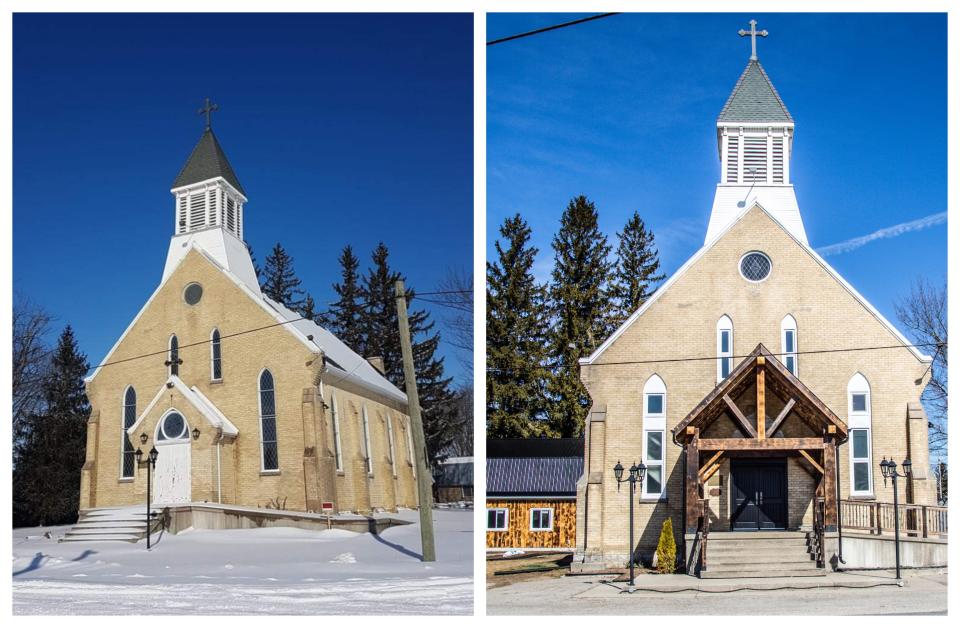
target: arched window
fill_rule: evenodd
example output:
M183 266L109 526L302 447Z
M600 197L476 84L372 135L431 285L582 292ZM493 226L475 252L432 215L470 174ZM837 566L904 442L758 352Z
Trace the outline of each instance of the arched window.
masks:
M176 335L171 335L169 341L169 352L168 356L169 370L169 375L178 375L179 371L179 347L178 340Z
M872 426L870 388L868 381L862 374L856 373L848 383L848 418L847 423L849 430L850 458L851 495L872 495Z
M134 477L135 461L134 448L127 431L136 421L137 416L136 409L136 393L133 386L128 386L123 394L122 417L121 462L121 478L130 478Z
M336 471L343 471L340 419L339 418L339 410L336 396L332 393L331 398L332 424L335 460Z
M717 342L716 347L717 357L717 379L718 383L722 381L728 377L733 368L733 325L732 321L728 316L724 315L717 321Z
M261 438L261 451L262 471L279 471L276 417L275 394L274 380L270 371L265 369L261 373L259 379L259 391Z
M373 474L373 456L371 446L369 423L367 410L364 404L361 409L362 421L362 429L364 452L363 451L366 461L366 469L368 474Z
M397 475L396 466L394 436L392 418L389 411L386 416L388 441L389 453L392 473L395 477Z
M176 411L171 411L161 420L157 427L156 441L179 440L189 440L189 427L186 421L180 413Z
M222 380L222 365L221 342L220 331L216 328L214 328L211 334L211 378L214 380Z
M658 375L654 374L646 382L643 391L643 446L642 459L647 469L641 492L641 498L661 498L665 493L665 484L663 475L665 456L666 388L664 382Z
M781 323L781 361L794 376L798 376L797 350L797 323L793 316L788 314L784 318Z

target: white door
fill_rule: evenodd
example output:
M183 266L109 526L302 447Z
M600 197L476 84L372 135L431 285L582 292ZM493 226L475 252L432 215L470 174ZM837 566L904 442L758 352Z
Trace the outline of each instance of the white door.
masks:
M158 452L154 474L152 503L160 505L187 503L191 501L191 446L189 428L184 418L177 412L169 412L158 425L155 443Z

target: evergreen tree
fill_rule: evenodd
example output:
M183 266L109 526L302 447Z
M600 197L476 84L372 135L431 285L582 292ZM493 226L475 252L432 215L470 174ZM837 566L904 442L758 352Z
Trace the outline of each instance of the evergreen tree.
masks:
M302 317L311 321L317 322L321 315L316 310L316 306L314 300L309 292L304 300L299 312Z
M537 420L544 417L546 400L544 386L548 374L545 368L548 327L545 315L545 287L537 284L532 269L538 250L530 245L531 229L518 214L505 220L499 231L505 243L495 242L498 260L487 264L487 376L487 434L493 438L527 437L539 434L542 426Z
M78 350L72 328L68 325L60 336L52 358L50 374L43 386L43 409L31 415L27 420L14 450L13 496L16 525L54 525L74 521L78 513L81 469L85 461L86 427L91 409L85 393L83 378L88 370L87 358Z
M343 250L339 258L339 262L341 266L341 281L333 286L334 290L339 298L331 307L326 317L326 321L332 332L352 349L362 355L373 355L366 348L363 326L364 312L363 297L358 270L359 262L348 244Z
M606 337L610 329L610 309L607 291L611 268L608 258L610 247L598 226L598 215L594 204L581 195L570 201L561 219L561 226L552 243L555 259L549 292L553 322L552 336L550 346L552 376L549 385L551 404L549 423L554 436L574 437L582 434L584 420L590 404L589 396L579 377L579 359L591 353Z
M444 377L443 358L435 355L440 341L440 333L433 333L434 322L429 321L428 312L421 310L409 310L408 314L413 356L427 448L431 461L439 460L457 436L457 412L455 400L450 388L451 378ZM404 276L390 268L387 247L381 242L372 254L373 266L364 277L362 298L365 303L361 326L367 357L382 356L387 379L401 390L405 390L396 301L394 296L395 282ZM408 306L415 292L407 288Z
M292 310L298 312L302 310L304 291L300 288L301 282L294 270L293 259L278 242L266 259L260 282L263 293L272 300L283 305Z
M653 232L646 229L645 225L638 212L634 212L626 224L622 233L618 232L619 245L616 252L616 263L610 288L610 294L615 311L611 323L612 327L617 327L642 305L653 293L657 284L664 279L664 275L659 273L660 265Z

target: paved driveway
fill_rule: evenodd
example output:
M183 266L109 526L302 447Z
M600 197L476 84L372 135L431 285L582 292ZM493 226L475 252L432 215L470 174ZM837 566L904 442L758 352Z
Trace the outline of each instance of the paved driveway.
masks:
M947 569L911 570L904 572L905 587L891 586L893 572L866 572L850 575L848 588L842 578L829 578L838 586L813 589L744 590L722 593L683 591L668 593L639 591L633 594L620 593L624 584L606 581L596 577L567 577L559 579L523 582L487 590L487 610L489 615L579 615L602 614L691 615L874 615L901 614L945 614L947 610ZM647 576L639 585L659 576ZM751 586L749 579L743 579L744 586Z

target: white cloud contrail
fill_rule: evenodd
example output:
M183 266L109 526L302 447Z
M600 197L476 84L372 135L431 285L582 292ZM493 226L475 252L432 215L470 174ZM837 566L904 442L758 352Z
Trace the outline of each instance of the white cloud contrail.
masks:
M851 252L875 240L896 237L909 232L921 230L947 222L947 212L943 211L926 217L880 229L869 234L819 248L817 252L824 257L837 254Z

